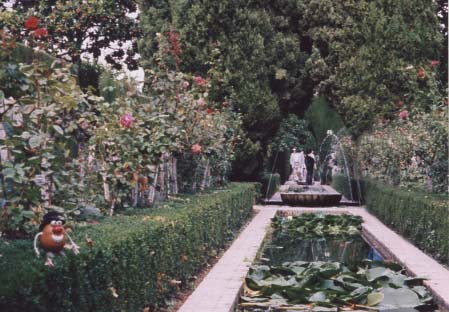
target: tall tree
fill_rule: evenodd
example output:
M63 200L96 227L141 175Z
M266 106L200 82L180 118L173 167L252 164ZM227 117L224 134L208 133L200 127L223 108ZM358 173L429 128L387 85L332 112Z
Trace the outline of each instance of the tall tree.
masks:
M424 68L439 58L442 37L439 31L439 27L434 0L399 0L395 1L385 0L366 1L350 0L307 0L302 28L312 38L314 51L309 61L309 69L319 91L327 96L342 117L345 123L356 136L370 128L374 121L380 118L388 118L396 117L398 103L404 103L416 109L427 110L432 104L433 97L426 95L435 92L435 86L425 79L426 73ZM415 83L410 83L413 77Z
M139 5L141 11L142 31L145 35L139 47L144 67L150 68L154 65L155 39L157 33L164 33L175 27L180 34L183 49L181 67L185 71L207 76L212 80L214 87L208 97L218 102L232 102L234 109L243 114L243 126L248 136L238 153L240 159L235 164L235 178L244 179L253 178L260 171L267 145L270 139L276 132L282 116L290 112L301 113L305 111L312 95L312 87L304 70L308 54L301 50L301 39L297 25L302 10L301 1L296 0L256 1L202 1L198 0L178 1L161 0L157 1L140 0Z

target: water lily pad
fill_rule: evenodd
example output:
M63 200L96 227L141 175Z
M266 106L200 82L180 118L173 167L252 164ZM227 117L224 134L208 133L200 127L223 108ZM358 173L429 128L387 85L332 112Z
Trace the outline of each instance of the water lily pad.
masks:
M328 300L326 296L326 293L322 291L318 291L308 298L309 301L312 302L327 302Z
M415 292L410 289L406 288L402 288L396 289L388 287L380 289L384 296L384 297L380 304L384 307L398 307L405 308L407 307L412 308L421 305L421 301L420 301L418 296Z
M384 294L381 292L373 292L369 294L368 293L366 305L369 306L375 306L379 304L384 298Z

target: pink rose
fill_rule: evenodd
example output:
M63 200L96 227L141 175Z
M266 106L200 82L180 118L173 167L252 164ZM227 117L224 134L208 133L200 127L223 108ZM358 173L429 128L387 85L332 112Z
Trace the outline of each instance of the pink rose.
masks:
M203 107L206 103L205 99L204 98L200 98L197 102L200 107Z
M399 118L405 120L406 120L408 116L408 111L406 110L404 110L399 113Z
M123 127L128 128L132 128L134 122L134 118L131 113L126 113L120 117L120 123Z
M423 78L425 77L425 73L423 69L421 68L418 69L418 75L417 73L418 78L422 79Z
M192 153L197 154L201 153L202 149L201 144L200 146L197 142L196 144L192 145L191 149Z
M440 63L440 62L436 60L432 60L430 64L430 67L435 67L439 65Z
M199 86L205 86L207 85L207 81L203 78L200 76L196 76L193 78L195 83Z
M190 86L190 85L188 81L183 81L182 83L182 87L186 89Z

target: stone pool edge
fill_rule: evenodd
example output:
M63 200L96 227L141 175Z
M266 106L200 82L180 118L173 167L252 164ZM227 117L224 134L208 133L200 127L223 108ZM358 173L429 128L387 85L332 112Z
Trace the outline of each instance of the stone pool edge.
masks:
M293 215L304 213L331 213L338 214L347 213L361 216L364 220L362 227L362 236L387 259L394 260L403 266L410 275L429 278L425 283L440 308L441 312L449 312L449 271L437 262L390 229L364 208L360 207L338 207L314 208L279 206L255 206L254 209L258 212L246 229L242 232L224 255L181 307L177 312L232 312L236 304L246 275L250 265L254 260L266 234L266 229L270 224L271 218L279 211Z

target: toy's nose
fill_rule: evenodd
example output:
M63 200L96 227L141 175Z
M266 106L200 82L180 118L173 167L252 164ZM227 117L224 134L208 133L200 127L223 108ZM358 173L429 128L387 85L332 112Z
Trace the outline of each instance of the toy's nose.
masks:
M61 226L53 226L52 231L53 233L57 235L61 235L63 232L63 227Z

